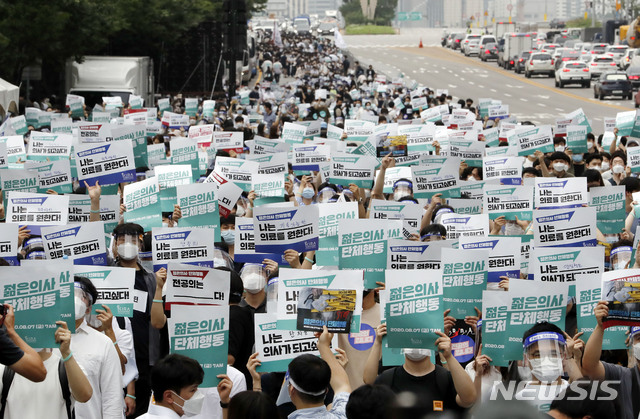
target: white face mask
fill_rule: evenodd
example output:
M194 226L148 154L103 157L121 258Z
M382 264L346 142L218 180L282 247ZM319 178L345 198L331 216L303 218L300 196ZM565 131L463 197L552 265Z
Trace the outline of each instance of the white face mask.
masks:
M431 355L431 350L427 349L417 348L408 348L404 349L404 354L406 358L412 361L418 362L424 360L426 357Z
M555 147L555 151L560 152L564 152L565 150L565 146L562 146L560 145Z
M547 383L551 383L557 380L563 372L562 360L559 358L544 357L537 359L529 359L531 366L531 372L533 376L542 382Z
M602 162L601 169L603 172L609 170L610 167L608 162Z
M257 294L265 288L266 284L266 279L264 276L257 273L249 273L242 278L244 286L244 289L248 292L252 294Z
M601 171L601 166L594 166L590 167L590 169L598 171Z
M242 206L237 206L236 212L236 216L239 217L243 217L246 213L246 211L244 207Z
M526 158L523 164L523 167L526 168L533 167L534 165L534 161L531 160L527 158L527 160Z
M640 363L640 342L633 344L633 350L634 356Z
M133 243L127 242L128 243L119 244L117 247L118 256L124 260L132 260L136 258L138 254L138 250L139 250L137 245Z
M162 225L163 229L164 228L170 227L169 226L167 222L163 222Z
M182 406L180 406L184 412L184 416L189 417L197 416L201 413L203 405L205 398L203 393L199 390L197 390L190 399L186 400L181 397L176 393L172 391L174 394L184 402Z
M594 142L593 141L589 141L588 140L587 145L589 149L593 147L594 146Z
M561 172L566 170L567 166L566 164L562 163L554 163L553 165L553 169L558 172Z
M79 297L77 295L74 299L75 311L75 320L79 320L85 317L86 309L87 311L87 306L85 302Z
M620 174L624 172L624 166L619 164L617 164L612 167L612 172L615 174Z
M92 313L91 313L87 316L86 317L87 323L91 326L95 328L99 328L102 326L102 322L98 319L96 314Z

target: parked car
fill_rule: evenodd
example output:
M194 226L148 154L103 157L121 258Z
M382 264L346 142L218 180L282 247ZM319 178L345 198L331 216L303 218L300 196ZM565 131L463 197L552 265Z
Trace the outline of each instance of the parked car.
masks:
M580 84L584 87L589 88L591 83L591 77L589 67L584 63L580 61L567 61L562 63L561 67L555 71L555 86L561 88L568 84Z
M532 53L532 51L523 51L521 55L516 61L514 65L514 69L515 73L519 74L523 72L524 72L525 65L527 60Z
M481 61L485 62L490 59L496 59L497 61L498 55L498 44L496 43L486 43L480 50L479 57Z
M613 58L606 55L599 55L593 57L593 59L589 62L590 70L592 78L599 77L603 72L617 71L617 65Z
M555 72L554 69L554 61L550 53L537 52L531 54L525 65L525 77L529 78L533 75L540 74L546 74L550 77L553 77Z
M595 83L594 86L594 97L602 100L607 96L619 96L630 100L632 97L632 91L633 91L631 83L628 78L626 73L620 72L609 72L601 75Z
M635 66L629 66L626 71L626 73L631 84L634 89L640 88L640 66L633 65Z

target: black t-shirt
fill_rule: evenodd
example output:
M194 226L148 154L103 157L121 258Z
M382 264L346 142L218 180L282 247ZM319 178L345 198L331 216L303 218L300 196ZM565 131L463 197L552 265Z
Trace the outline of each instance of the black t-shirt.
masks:
M254 322L252 314L250 311L237 305L231 305L229 311L229 341L228 354L234 356L235 360L233 366L244 374L247 382L247 389L252 389L252 378L246 366L248 360L252 353L255 338L254 335Z
M406 391L416 394L419 405L426 412L461 412L465 410L456 403L456 397L457 393L450 372L436 364L435 370L423 376L414 376L406 372L402 365L385 371L377 377L375 384L380 384L387 385L397 394Z
M8 335L4 326L0 327L0 364L10 366L14 364L20 360L24 356L24 352L14 343Z

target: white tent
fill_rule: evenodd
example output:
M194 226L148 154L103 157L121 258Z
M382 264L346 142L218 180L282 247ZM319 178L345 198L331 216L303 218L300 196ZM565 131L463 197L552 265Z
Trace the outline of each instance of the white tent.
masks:
M16 86L0 78L0 105L4 111L6 113L12 101L15 102L16 110L18 105L19 99L19 87Z

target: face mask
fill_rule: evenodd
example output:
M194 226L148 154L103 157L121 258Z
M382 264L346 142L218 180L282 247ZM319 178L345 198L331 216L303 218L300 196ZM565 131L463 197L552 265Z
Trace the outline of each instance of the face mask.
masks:
M466 179L468 181L476 181L475 177L471 176Z
M594 146L594 142L593 141L589 141L588 140L587 145L589 149L593 147Z
M640 360L640 342L633 344L633 349L634 357L638 360Z
M221 238L223 239L225 243L230 244L234 244L235 240L235 231L230 229L226 230L222 230L221 233Z
M566 170L566 165L563 163L554 163L553 166L554 170L558 171L556 172L561 172L565 170Z
M163 229L164 228L170 227L169 226L167 222L163 222L162 225Z
M560 358L543 357L538 359L530 359L529 361L531 365L531 372L533 376L542 382L547 383L551 383L558 379L563 372L562 361Z
M598 171L601 171L601 166L594 166L590 167L590 169Z
M315 196L315 192L313 188L305 187L302 192L302 197L307 199L311 199Z
M251 273L246 275L242 278L244 286L244 289L248 292L252 294L257 294L265 288L266 284L266 279L264 276L257 273Z
M527 159L526 158L523 164L523 167L528 168L528 167L532 167L534 166L534 162L531 160Z
M76 296L74 299L75 311L75 320L79 320L83 318L84 318L86 312L87 306L85 302L79 297Z
M121 259L126 260L132 260L136 258L138 254L138 250L139 250L137 245L133 243L125 243L117 245L117 249L118 255Z
M415 348L408 348L404 350L404 354L406 358L412 361L420 361L424 360L427 356L430 356L431 352L429 349Z
M191 417L196 416L200 414L203 406L204 400L204 394L198 390L197 390L190 399L186 400L179 396L179 395L172 391L174 394L184 402L181 407L186 417Z
M612 172L615 174L620 174L624 172L624 166L622 165L617 164L612 167Z
M523 366L517 366L519 378L520 377L523 381L530 381L531 379L531 370L529 367Z
M572 158L574 162L582 162L583 158L583 155L581 154L575 154L577 155L573 155Z
M565 146L556 146L555 149L555 151L560 152L564 152L565 150Z
M91 326L95 328L98 328L102 326L102 322L98 319L96 314L92 313L86 317L87 323Z

